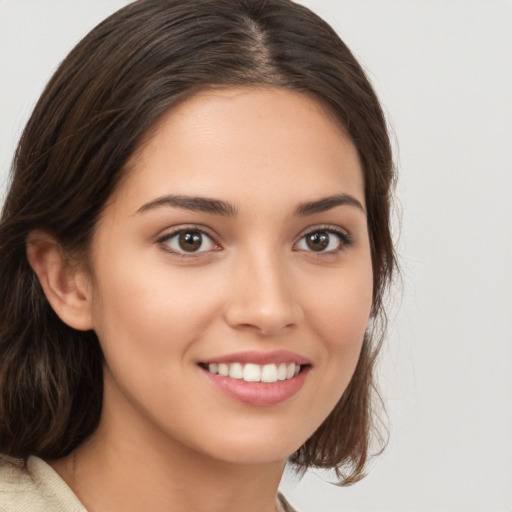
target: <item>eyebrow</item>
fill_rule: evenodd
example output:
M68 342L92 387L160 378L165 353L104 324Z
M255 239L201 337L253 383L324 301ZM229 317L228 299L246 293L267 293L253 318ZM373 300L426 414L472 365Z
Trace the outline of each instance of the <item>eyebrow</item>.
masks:
M166 206L182 208L187 210L203 212L230 217L236 216L238 212L237 208L227 202L215 199L200 197L181 195L166 195L149 202L145 204L137 210L137 213L142 213L154 209Z
M366 211L360 201L354 197L348 194L337 194L314 201L304 203L299 206L296 211L296 215L300 216L304 216L327 211L338 206L348 205L355 207L360 210L366 215Z
M151 201L138 208L137 213L141 213L163 207L175 207L188 210L213 214L229 217L235 217L238 213L238 209L233 205L228 202L216 199L195 196L179 195L166 195ZM313 201L300 204L295 211L295 215L300 216L305 216L330 210L338 206L342 206L347 205L355 207L366 214L365 210L361 202L354 197L348 194L337 194Z

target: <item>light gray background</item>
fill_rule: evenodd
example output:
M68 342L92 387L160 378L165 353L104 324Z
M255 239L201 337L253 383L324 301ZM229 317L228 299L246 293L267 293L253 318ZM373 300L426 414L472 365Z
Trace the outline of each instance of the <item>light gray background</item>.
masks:
M512 512L512 33L512 2L503 0L306 0L302 1L329 21L362 62L382 101L396 139L396 159L400 174L398 194L402 219L399 248L404 282L399 312L392 315L392 327L384 353L381 379L391 421L391 440L386 453L374 461L367 479L346 490L326 484L326 475L310 474L300 481L287 476L282 486L291 502L303 512L374 511L407 512L415 511ZM3 191L16 141L39 94L54 69L80 37L111 12L129 2L121 0L0 0L0 183Z

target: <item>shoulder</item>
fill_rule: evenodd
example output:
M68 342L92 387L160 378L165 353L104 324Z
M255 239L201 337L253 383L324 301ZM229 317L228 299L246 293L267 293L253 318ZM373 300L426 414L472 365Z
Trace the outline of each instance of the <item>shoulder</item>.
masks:
M41 459L32 456L28 458L26 466L19 460L5 457L0 455L0 512L39 512L43 510L47 512L86 512L86 510L71 490L55 471Z

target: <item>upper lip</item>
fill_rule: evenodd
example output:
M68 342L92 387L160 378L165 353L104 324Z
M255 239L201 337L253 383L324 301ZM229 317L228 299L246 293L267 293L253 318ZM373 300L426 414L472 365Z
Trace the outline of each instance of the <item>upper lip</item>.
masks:
M284 350L279 350L275 351L264 352L258 351L247 351L232 353L210 358L205 360L199 361L204 364L223 363L233 363L237 362L242 363L250 363L262 365L276 363L274 364L287 363L295 363L299 365L309 365L311 364L310 360L305 357L290 351Z

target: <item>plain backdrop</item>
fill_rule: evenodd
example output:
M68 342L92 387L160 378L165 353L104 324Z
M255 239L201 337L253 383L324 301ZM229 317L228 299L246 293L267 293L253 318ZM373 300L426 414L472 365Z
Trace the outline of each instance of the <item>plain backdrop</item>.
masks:
M302 1L330 22L362 63L381 98L392 131L399 174L396 226L400 225L399 247L403 285L394 302L390 334L384 349L381 370L382 388L390 419L391 437L387 452L373 461L368 478L352 487L341 488L328 484L329 474L310 473L300 481L287 474L281 486L291 502L303 512L376 511L409 512L413 511L512 512L512 65L512 2L505 0L306 0ZM104 17L129 2L121 0L0 0L0 191L4 191L14 147L31 110L51 74L73 45Z

